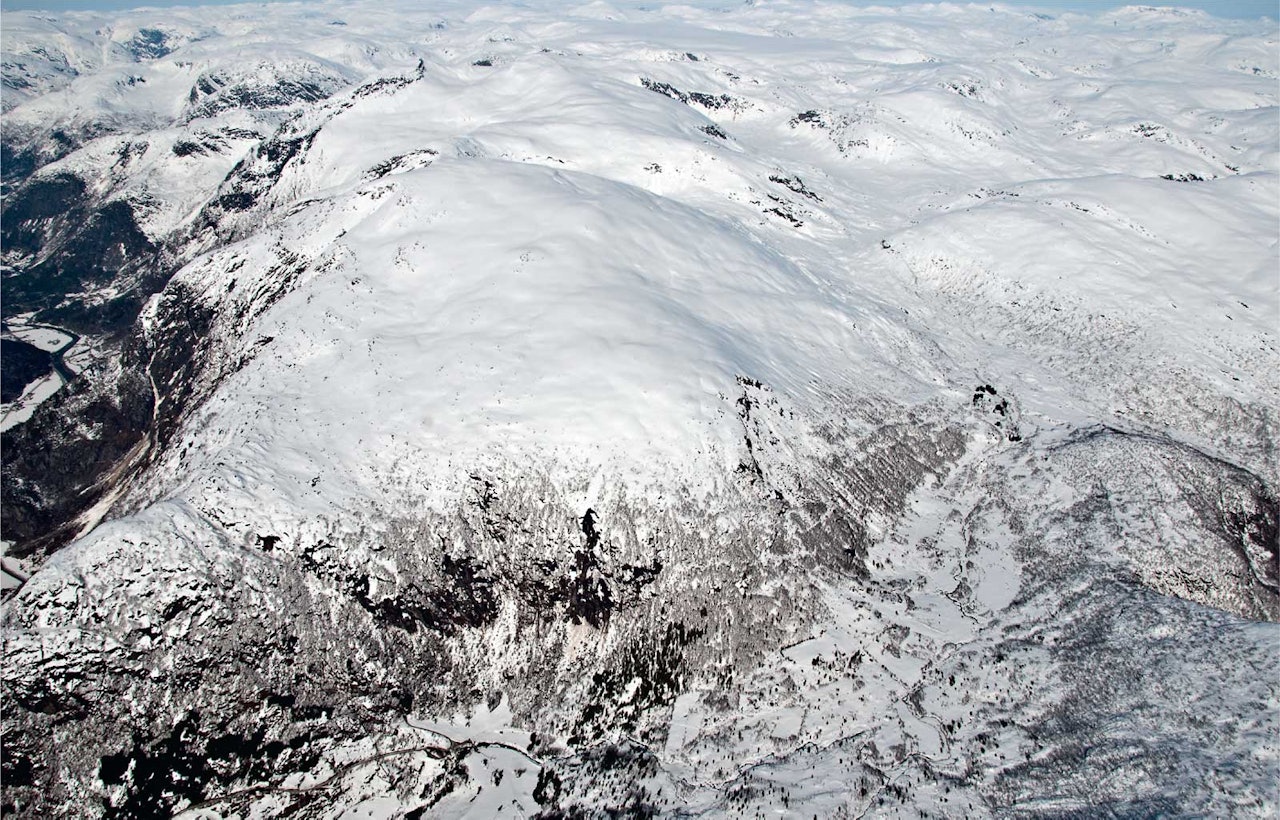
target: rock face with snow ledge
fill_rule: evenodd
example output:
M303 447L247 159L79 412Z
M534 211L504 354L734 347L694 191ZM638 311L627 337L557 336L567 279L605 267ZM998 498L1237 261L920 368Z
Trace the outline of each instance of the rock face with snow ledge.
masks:
M5 18L6 105L5 320L68 326L88 340L90 366L5 436L5 538L36 572L5 600L4 810L17 816L428 816L891 815L1269 814L1277 810L1278 532L1277 173L1275 26L1148 9L1054 19L995 6L872 10L817 4L652 9L594 4L572 10L336 5Z

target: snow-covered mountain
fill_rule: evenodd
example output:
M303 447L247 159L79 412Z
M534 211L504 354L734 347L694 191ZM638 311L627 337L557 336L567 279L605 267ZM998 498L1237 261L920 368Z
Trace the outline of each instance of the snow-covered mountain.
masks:
M3 808L16 817L400 817L1273 815L1280 807L1280 460L1280 136L1277 26L1157 7L1058 17L995 4L873 8L810 1L648 6L596 2L578 6L306 3L54 15L5 12L3 30L4 541Z

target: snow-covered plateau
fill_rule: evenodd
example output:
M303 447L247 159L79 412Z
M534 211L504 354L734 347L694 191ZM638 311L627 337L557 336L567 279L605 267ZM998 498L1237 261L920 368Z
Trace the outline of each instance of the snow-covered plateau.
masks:
M190 818L1025 817L1275 816L1280 807L1280 33L1274 20L1234 21L1167 7L1060 15L989 3L874 8L835 2L447 3L296 3L55 14L5 11L2 24L4 389L22 409L4 428L2 811L10 817Z

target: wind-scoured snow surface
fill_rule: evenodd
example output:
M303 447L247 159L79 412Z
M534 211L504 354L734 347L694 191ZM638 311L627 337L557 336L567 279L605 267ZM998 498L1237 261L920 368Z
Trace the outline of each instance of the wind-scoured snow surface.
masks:
M96 203L125 203L142 246L181 268L144 303L116 361L106 351L77 378L92 386L134 376L143 397L137 444L101 472L99 501L73 522L81 537L49 557L4 604L3 810L14 817L445 817L1274 816L1280 809L1280 569L1277 565L1280 287L1280 52L1275 25L1151 7L1061 18L988 4L881 9L817 3L645 5L274 5L57 15L5 12L3 34L5 157L27 186L79 184ZM5 292L35 293L39 243L6 251ZM59 298L98 305L143 286L124 274ZM6 210L32 236L58 236L57 212Z

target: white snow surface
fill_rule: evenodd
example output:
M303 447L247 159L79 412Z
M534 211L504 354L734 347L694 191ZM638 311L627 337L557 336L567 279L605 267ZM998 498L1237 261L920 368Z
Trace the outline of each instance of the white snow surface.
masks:
M735 710L710 705L719 692L708 676L667 704L659 781L684 811L735 815L734 784L785 783L792 801L761 790L751 809L829 816L872 810L860 767L839 758L843 745L868 740L894 765L884 779L920 789L908 806L955 814L1090 811L1084 785L1006 787L1041 743L1019 727L1074 702L1058 699L1081 669L1047 657L1061 611L1086 621L1106 597L1073 575L1045 594L1045 574L1077 572L1063 535L1044 533L1044 556L1027 558L1016 513L992 513L997 501L1073 511L1093 498L1082 477L1034 472L1077 431L1107 426L1187 446L1280 485L1275 436L1280 417L1280 42L1274 23L1219 20L1203 13L1134 7L1096 15L1038 14L1006 5L945 3L892 9L812 2L517 5L316 3L4 17L5 58L54 42L79 76L41 67L5 127L94 122L109 130L49 168L97 173L118 142L146 142L141 167L100 189L152 200L148 232L206 242L198 217L257 142L238 137L210 156L175 157L170 146L199 129L254 128L265 137L316 132L252 210L227 216L234 240L196 256L175 278L188 296L231 316L284 264L299 274L245 326L221 318L207 340L218 383L103 524L48 560L9 606L37 607L81 583L133 589L156 583L149 568L248 562L261 533L283 534L286 550L356 529L350 516L450 514L480 476L539 475L577 516L626 500L661 507L676 495L715 505L748 457L802 466L825 457L833 434L871 442L885 418L918 413L963 431L965 454L913 489L901 515L868 516L874 570L865 584L814 576L814 617L739 676ZM1160 625L1143 620L1137 653L1206 702L1266 707L1241 719L1216 796L1189 810L1267 815L1280 805L1264 774L1277 766L1277 629L1203 607L1228 598L1153 595L1149 611L1226 636L1221 680L1208 650L1166 655ZM193 79L209 71L331 78L332 97L306 105L188 120ZM438 817L534 813L532 773L440 802ZM401 817L408 804L370 768L345 770L338 793L359 816ZM766 453L744 452L743 381L767 388L782 441ZM990 384L1010 399L1021 441L976 414L975 386ZM147 26L177 33L174 52L140 63L117 47ZM60 613L13 640L42 648L83 638ZM506 701L472 737L529 747ZM509 672L519 651L484 632L458 643ZM470 751L466 769L534 766L505 744ZM1014 634L1032 672L1014 671L989 659ZM988 708L1003 716L970 757L978 730L951 728ZM1103 735L1142 737L1145 716L1117 712ZM402 733L448 734L451 715L417 715ZM1095 557L1098 565L1136 561L1159 535ZM1166 522L1118 522L1136 533L1167 533L1195 515ZM785 612L767 579L749 594ZM591 633L583 658L622 640ZM163 316L156 296L141 321L153 333ZM360 88L380 78L412 80L374 93ZM373 543L343 559L377 561ZM672 584L696 590L701 567ZM912 780L922 759L936 777Z
M273 243L329 265L264 316L257 331L274 341L205 408L199 440L217 447L221 463L278 469L319 461L340 486L406 448L428 464L472 463L479 453L540 454L592 474L607 463L644 481L679 474L698 482L736 463L737 421L726 410L738 374L759 380L812 411L850 394L908 402L967 394L974 374L1014 391L1027 411L1073 421L1149 415L1208 445L1191 402L1203 392L1272 409L1280 386L1275 365L1277 172L1273 32L1198 16L1136 11L1042 20L1014 8L947 5L912 11L865 10L836 4L774 4L727 13L708 7L635 8L592 5L572 10L455 8L453 14L311 6L290 11L292 26L271 27L263 55L304 43L346 77L411 76L415 59L425 60L425 76L392 94L339 95L290 129L321 127L308 150L285 166L269 195L273 213L248 245ZM200 56L244 48L245 11L174 10L175 18L217 30L192 45ZM212 297L231 281L227 252L180 275ZM734 101L720 110L679 102L641 87L641 78ZM353 43L377 36L377 60L342 61ZM156 107L174 95L149 81L137 106ZM769 177L799 178L814 197L792 192ZM1213 182L1177 184L1159 175L1194 173ZM386 176L369 180L371 168L403 156ZM777 206L804 222L798 229L767 209ZM143 68L170 72L176 52ZM729 135L723 141L698 130L714 122ZM793 118L817 110L830 128ZM1177 385L1148 396L1146 380Z

